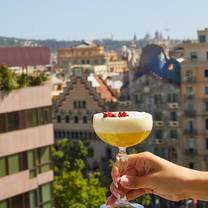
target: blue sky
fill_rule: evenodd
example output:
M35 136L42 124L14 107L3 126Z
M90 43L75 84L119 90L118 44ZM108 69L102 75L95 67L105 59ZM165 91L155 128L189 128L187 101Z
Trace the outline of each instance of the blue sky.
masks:
M170 1L166 0L1 0L0 23L0 36L4 36L24 38L34 38L38 39L55 38L59 40L77 40L84 39L88 40L104 38L109 38L112 34L115 39L128 39L132 38L134 33L140 38L144 37L145 33L148 32L153 35L157 29L167 35L166 27L170 29L168 33L171 38L187 39L192 38L196 38L196 30L208 27L208 0L174 0Z

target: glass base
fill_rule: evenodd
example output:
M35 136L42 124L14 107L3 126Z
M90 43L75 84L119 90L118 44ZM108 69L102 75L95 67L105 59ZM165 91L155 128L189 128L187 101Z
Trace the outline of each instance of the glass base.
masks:
M144 206L140 204L134 203L129 203L128 205L126 204L121 205L123 204L115 204L111 206L110 206L104 204L99 207L102 208L144 208Z

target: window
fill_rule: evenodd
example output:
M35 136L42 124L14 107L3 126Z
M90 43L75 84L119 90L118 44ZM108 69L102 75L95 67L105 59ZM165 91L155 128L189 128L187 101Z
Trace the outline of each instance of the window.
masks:
M205 119L205 127L208 131L208 119Z
M18 112L10 112L12 113L8 113L7 116L7 125L8 131L12 131L18 129L19 129L19 119Z
M188 95L193 95L193 88L190 86L189 85L186 89L187 96Z
M77 107L77 101L73 101L73 106L75 110Z
M208 137L206 140L206 148L208 151Z
M19 196L12 197L9 201L9 206L10 204L9 208L23 208L24 207L23 202L24 202L23 199L23 195L17 195Z
M1 133L8 131L6 129L6 119L5 114L0 114L0 133Z
M61 116L58 115L57 118L57 123L61 123Z
M85 60L81 60L81 63L84 64L85 64Z
M74 116L74 123L78 123L79 121L79 120L77 116Z
M198 57L197 52L191 52L190 55L190 59L193 60L197 60Z
M178 133L177 130L170 130L170 138L175 139L179 138L178 137Z
M204 90L206 95L208 95L208 86L205 86Z
M82 108L84 108L85 110L86 106L86 101L82 101Z
M208 111L208 101L205 101L204 106L205 104L205 111Z
M0 204L0 208L8 208L7 203L7 201L5 200L3 201L1 201Z
M155 132L155 138L158 139L163 139L163 134L162 130L158 129L156 129Z
M155 121L162 121L162 112L155 112Z
M177 116L176 112L170 112L170 120L173 121L177 121Z
M30 178L32 178L36 176L36 167L35 162L34 151L30 150L32 151L28 151L27 154L27 159L28 167L30 174Z
M206 36L204 35L199 35L199 42L201 43L205 43L206 41Z
M68 123L70 122L70 119L68 115L66 116L65 117L65 122Z
M189 167L190 169L194 169L194 163L193 162L189 162Z
M208 52L206 52L206 58L208 61Z
M167 100L170 104L172 102L173 103L178 101L178 98L176 93L169 93L167 99Z
M154 97L154 101L156 105L157 104L161 103L162 99L160 93L159 95L155 95Z
M35 109L31 109L33 110L29 110L26 112L27 116L27 121L28 127L32 127L36 126L38 122L37 123L38 120L37 115L38 117L37 110Z
M208 69L205 69L204 72L204 77L208 77Z
M39 157L40 155L40 166L41 164L40 170L41 174L43 172L49 171L50 169L50 161L51 163L50 158L50 148L48 147L42 147L44 148L40 148L39 155L40 153Z
M52 193L51 184L49 183L47 184L43 184L45 185L40 186L41 194L42 203L49 202L51 201L52 197Z
M44 108L43 109L43 116L44 124L47 124L51 122L52 118L52 113L51 108L46 107Z
M83 118L83 123L85 123L86 125L87 121L87 117L85 115Z
M0 177L2 177L6 175L7 174L6 167L6 158L4 157L2 158L0 158ZM0 207L1 208L1 205Z
M36 208L37 206L37 192L36 191L33 191L29 192L29 202L30 208Z
M89 64L90 64L90 60L87 60L86 63Z
M9 156L8 157L8 168L9 174L11 174L16 173L20 171L20 166L19 155L17 154Z
M188 124L187 126L189 131L193 131L193 122L194 121L190 120L189 119Z

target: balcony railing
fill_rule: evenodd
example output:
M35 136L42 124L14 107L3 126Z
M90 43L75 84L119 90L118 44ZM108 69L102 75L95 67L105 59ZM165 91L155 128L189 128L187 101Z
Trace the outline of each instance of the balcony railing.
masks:
M184 95L185 98L188 99L193 99L194 98L194 94L190 94L192 93Z
M192 148L187 148L189 149L185 149L184 152L186 155L193 156L198 154L196 153L198 153L196 149Z
M192 109L193 110L189 109L187 109L184 111L184 115L190 117L196 116L196 111Z
M184 129L184 134L187 135L196 135L197 134L197 130L195 129Z
M184 82L191 83L192 83L196 82L196 78L192 76L188 77L184 77Z

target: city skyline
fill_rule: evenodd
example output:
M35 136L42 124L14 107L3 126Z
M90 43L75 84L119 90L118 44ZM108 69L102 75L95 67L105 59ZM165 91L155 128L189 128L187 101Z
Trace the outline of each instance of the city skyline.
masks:
M41 1L9 0L1 4L3 7L0 16L1 31L0 36L33 39L46 39L69 40L88 40L108 38L113 38L117 40L126 40L131 39L135 33L139 39L143 38L146 33L153 35L156 30L163 33L164 37L169 36L174 39L196 39L196 30L208 27L206 20L208 16L206 10L208 3L206 0L200 0L196 3L194 0L188 1L183 1L177 0L173 2L168 2L164 0L152 1L148 0L144 2L133 0L126 2L122 2L121 0L103 1L92 0L86 4L82 0L72 1L63 0L50 2L49 0Z

